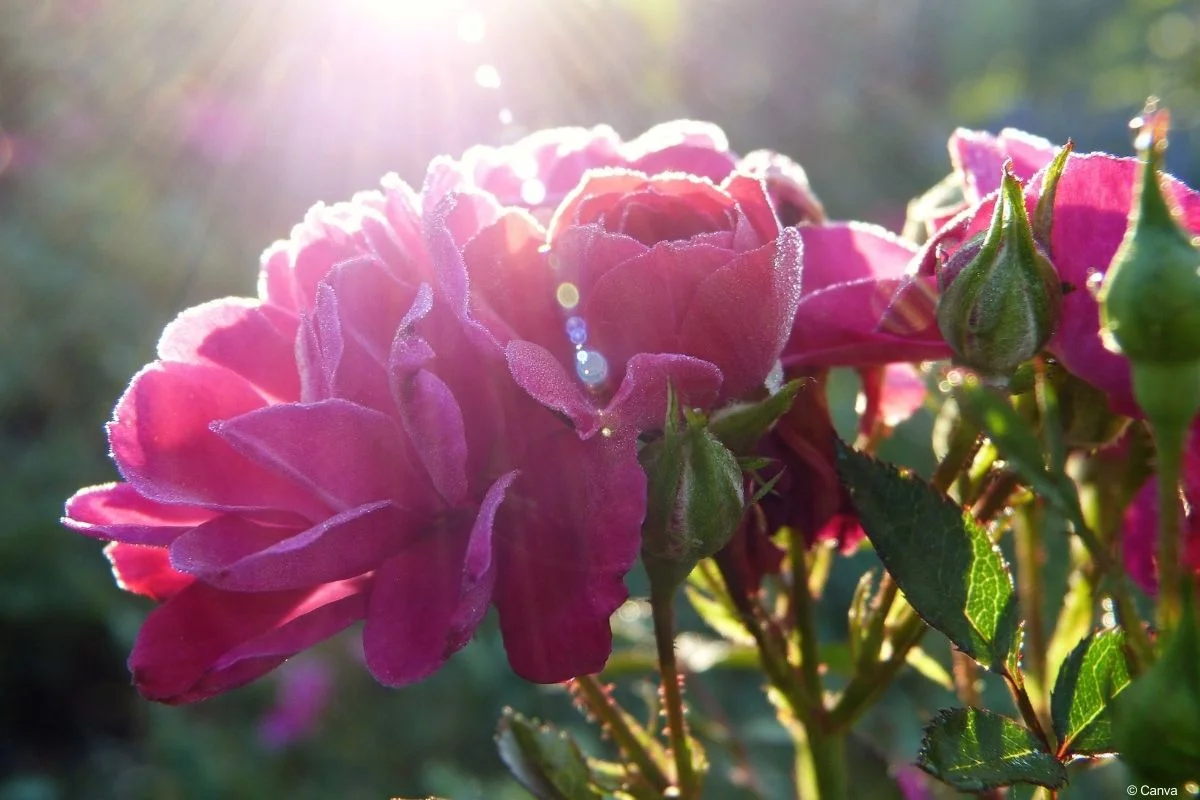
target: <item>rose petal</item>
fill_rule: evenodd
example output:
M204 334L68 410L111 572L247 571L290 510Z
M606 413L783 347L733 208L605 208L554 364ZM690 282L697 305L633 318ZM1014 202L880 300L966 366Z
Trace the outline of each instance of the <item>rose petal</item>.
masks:
M668 387L675 393L676 401L683 407L711 408L715 402L722 385L722 373L714 364L688 356L673 354L637 354L628 361L624 379L607 407L603 410L594 424L607 429L610 436L614 433L636 436L645 431L659 429L666 419ZM590 436L594 429L581 429L581 435Z
M294 359L292 342L284 337L256 301L240 298L224 298L185 310L166 327L158 343L158 357L163 360L190 363L205 363L226 368L241 376L270 399L287 402L299 398L299 382Z
M144 546L119 542L112 542L104 548L104 553L111 564L114 577L119 588L162 602L174 596L193 582L194 577L179 572L171 567L168 552L165 548Z
M718 365L724 377L721 396L725 400L742 397L761 387L789 338L800 297L802 250L800 235L795 228L788 228L775 241L757 250L741 254L713 273L698 286L680 330L678 350Z
M133 544L152 545L165 545L190 528L203 523L217 516L215 511L187 505L168 505L148 500L127 483L111 483L81 489L67 501L62 522L69 528L85 535Z
M251 460L292 481L333 510L344 510L382 500L392 500L403 508L419 512L437 503L423 470L412 463L410 449L395 421L382 413L338 398L309 404L284 404L261 409L217 424L213 430Z
M376 502L340 513L304 531L292 535L285 529L263 527L237 517L225 516L189 531L174 541L170 548L171 562L175 569L190 574L219 589L243 592L285 591L356 577L371 570L395 554L414 544L424 529L425 519L403 511L390 502Z
M514 670L529 681L551 683L601 670L611 650L610 616L629 595L622 579L638 558L646 499L645 475L638 463L633 439L597 437L583 442L570 430L538 442L509 492L513 500L502 507L493 538L499 564L495 594L506 650Z
M211 424L263 407L264 400L246 381L226 369L206 365L156 362L140 371L120 400L108 429L112 454L127 481L147 499L170 504L192 504L217 510L250 509L283 509L318 519L327 513L322 505L297 486L247 460L209 428Z
M194 702L240 686L268 672L291 655L320 642L362 617L366 606L359 581L346 581L309 590L250 594L225 592L195 582L154 610L143 625L128 663L136 685L145 698L171 704Z

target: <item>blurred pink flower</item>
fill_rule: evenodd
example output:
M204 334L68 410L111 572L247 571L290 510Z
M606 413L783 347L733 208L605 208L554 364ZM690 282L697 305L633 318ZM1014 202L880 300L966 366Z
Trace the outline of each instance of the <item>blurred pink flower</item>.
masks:
M1157 568L1159 503L1158 505L1158 477L1153 475L1137 493L1125 512L1122 545L1127 572L1141 588L1151 595L1158 594ZM1200 577L1200 419L1193 426L1185 447L1181 480L1186 507L1182 526L1183 536L1182 553L1183 565Z
M265 747L276 751L313 735L332 697L332 671L327 662L314 658L297 658L286 663L276 674L276 694L274 707L260 720L258 736Z

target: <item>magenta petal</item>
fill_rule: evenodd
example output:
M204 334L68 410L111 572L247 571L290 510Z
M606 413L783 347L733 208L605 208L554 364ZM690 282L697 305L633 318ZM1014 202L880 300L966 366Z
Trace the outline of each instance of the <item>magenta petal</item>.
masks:
M584 295L582 317L588 325L588 346L599 351L607 358L610 371L620 373L634 354L650 352L681 352L678 332L704 280L737 257L731 251L687 242L663 242L644 253L615 266L596 282L588 295Z
M226 369L205 365L155 362L140 371L118 403L113 420L108 427L112 454L127 481L146 498L167 504L192 504L215 509L283 509L316 518L326 515L323 507L297 486L247 460L210 429L210 424L263 407L265 401L246 381Z
M538 442L509 492L513 499L502 506L493 540L499 557L495 597L507 654L516 673L529 680L548 684L600 671L612 650L609 617L629 595L622 579L637 559L646 504L646 478L637 460L633 439L624 437L595 437L584 442L568 430Z
M804 256L803 295L808 295L825 288L867 277L879 279L896 278L904 276L916 251L913 246L881 227L859 222L843 222L823 225L805 226L798 228L803 240Z
M510 371L516 383L534 399L551 409L561 412L581 431L592 430L596 409L577 382L551 353L539 345L521 340L514 340L507 345L506 354Z
M1158 503L1157 498L1157 479L1153 476L1137 493L1125 512L1122 545L1126 572L1149 595L1157 594Z
M394 381L394 392L403 425L434 486L448 505L458 507L465 499L468 491L467 472L468 445L462 412L452 391L440 378L428 371L420 371L405 380Z
M214 425L216 432L250 459L291 480L332 509L343 510L390 498L405 509L424 510L434 502L422 470L413 466L402 434L392 417L341 399L334 399L308 404L287 404L272 406Z
M738 223L738 239L735 250L749 250L776 239L780 232L780 225L767 192L767 187L762 179L743 174L732 174L721 187L737 201L739 209L744 216Z
M452 643L461 643L452 628L464 575L464 556L468 542L467 530L442 529L422 539L384 563L375 573L363 636L364 651L368 668L377 680L388 686L400 686L415 682L433 673L450 655Z
M111 483L82 489L67 501L63 525L85 535L133 544L154 545L165 545L190 528L212 519L217 513L210 510L184 505L167 505L146 499L128 483Z
M965 195L968 203L973 203L1000 188L1004 163L1011 159L1014 173L1019 179L1028 179L1053 159L1056 149L1049 141L1014 129L1005 129L997 136L989 133L959 128L951 137L949 145L951 160L957 170L963 175Z
M469 641L490 605L495 582L495 575L492 539L496 516L509 488L517 476L515 471L502 476L488 490L481 504L469 538L465 555L462 584L459 600L451 619L447 654L457 651Z
M171 567L168 551L164 548L113 542L104 548L104 553L111 563L113 574L119 588L162 602L177 594L194 581L192 576L181 573Z
M596 282L612 268L648 251L645 245L626 235L608 232L598 225L583 225L566 228L554 241L552 247L553 258L560 280L575 283L582 297L589 297Z
M670 354L638 354L629 360L624 379L609 404L600 415L600 424L612 433L636 436L644 431L660 429L666 419L668 386L674 391L677 402L682 406L692 408L712 408L722 385L722 372L710 362L684 355ZM581 435L591 435L591 429L580 429Z
M840 366L854 365L864 366L902 361L938 360L950 357L950 350L941 337L934 314L937 296L933 278L873 280L868 278L836 285L803 297L798 308L792 336L783 354L783 365Z
M145 698L171 704L195 702L244 684L268 672L290 656L318 643L363 617L365 602L360 581L346 581L303 591L247 594L224 592L200 583L194 583L151 612L141 630L128 662L136 685Z
M241 376L271 399L287 402L299 398L299 384L291 340L285 338L256 301L240 298L225 298L191 308L181 313L166 327L158 343L158 355L161 360L191 363L207 363L226 368Z
M740 398L761 387L789 338L800 297L802 246L798 230L790 228L782 232L777 240L757 250L742 254L715 272L700 285L681 328L679 350L717 365L723 374L722 399Z
M305 531L288 536L286 531L261 527L237 518L224 518L197 528L175 540L170 549L172 565L178 570L197 576L212 586L229 591L282 591L352 578L369 571L388 558L411 544L421 533L424 520L405 513L389 502L378 502L340 513Z

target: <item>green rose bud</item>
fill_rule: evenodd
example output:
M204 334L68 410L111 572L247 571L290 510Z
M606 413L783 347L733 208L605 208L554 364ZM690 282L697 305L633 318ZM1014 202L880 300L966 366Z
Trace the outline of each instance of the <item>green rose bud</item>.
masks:
M1110 265L1100 291L1102 334L1108 349L1124 354L1132 363L1135 398L1152 421L1178 430L1187 426L1200 406L1200 250L1192 244L1190 235L1179 225L1164 196L1158 172L1166 146L1167 113L1150 107L1144 121L1137 143L1145 164L1138 179L1125 237Z
M648 506L643 528L642 557L650 579L652 600L669 598L701 559L713 555L729 541L740 523L744 507L742 473L736 457L708 430L704 418L689 416L681 427L673 394L664 436L643 448L639 457L648 479Z
M937 310L939 329L954 352L956 363L972 368L985 378L997 383L1006 383L1018 366L1039 352L1056 328L1061 315L1062 295L1059 275L1036 239L1026 210L1021 185L1006 164L1002 186L988 230L964 244L939 271L939 285L942 291ZM1047 177L1047 194L1052 194L1056 173Z

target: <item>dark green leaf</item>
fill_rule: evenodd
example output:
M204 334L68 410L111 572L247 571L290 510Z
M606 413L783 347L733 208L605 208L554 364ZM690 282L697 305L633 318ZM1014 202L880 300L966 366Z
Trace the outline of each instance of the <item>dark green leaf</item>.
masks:
M1052 715L1055 732L1059 739L1059 757L1113 753L1111 707L1111 700L1130 684L1130 676L1124 651L1125 639L1123 631L1116 629L1102 632L1084 639L1067 657L1059 671L1052 696Z
M547 725L541 725L509 709L505 709L496 737L500 757L510 772L523 787L540 800L599 800L601 794L593 788L593 780L587 761L575 742L565 734Z
M896 468L859 453L838 442L838 470L858 512L864 528L881 559L912 607L933 627L947 636L957 647L994 672L1016 674L1021 625L1011 578L1003 557L984 530L955 503L918 477L901 475Z
M1066 768L1051 754L1045 751L1033 733L1014 720L982 709L962 708L943 710L927 727L917 762L919 767L959 790L976 792L1017 783L1029 783L1054 788L1062 786L1067 780Z
M778 419L790 409L798 392L803 385L804 379L788 382L778 391L759 402L733 404L714 414L709 426L713 434L727 447L736 454L743 455L752 454L763 436L767 433Z

